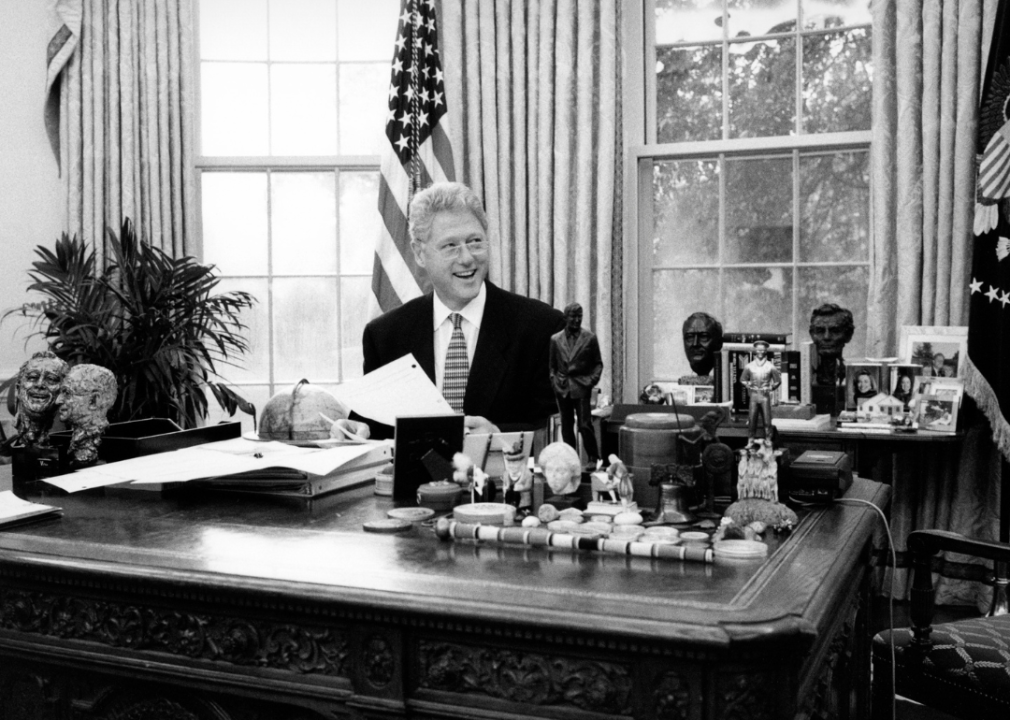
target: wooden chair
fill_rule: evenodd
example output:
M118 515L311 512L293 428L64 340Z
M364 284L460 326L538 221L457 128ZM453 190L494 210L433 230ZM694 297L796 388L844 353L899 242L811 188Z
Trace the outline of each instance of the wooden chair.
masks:
M873 719L891 718L892 674L890 640L894 639L896 692L902 696L957 717L979 720L983 718L1010 718L1010 619L1007 590L1010 583L1010 545L971 539L955 533L935 530L923 530L910 533L907 544L914 572L910 601L910 628L900 628L879 633L873 638ZM952 551L994 561L994 573L988 581L994 587L993 602L988 616L932 625L934 597L930 560L940 551Z

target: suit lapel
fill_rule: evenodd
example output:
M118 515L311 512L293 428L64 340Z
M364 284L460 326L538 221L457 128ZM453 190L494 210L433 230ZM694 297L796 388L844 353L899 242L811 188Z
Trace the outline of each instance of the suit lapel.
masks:
M507 367L507 350L512 343L511 329L517 319L509 317L506 300L503 292L487 281L487 297L473 360L471 364L466 392L465 402L467 406L484 408L488 407L495 397L502 381Z
M408 346L415 349L415 357L421 367L433 382L436 382L434 350L433 313L433 297L431 293L424 296L424 301L418 305L418 311L412 324L411 339Z

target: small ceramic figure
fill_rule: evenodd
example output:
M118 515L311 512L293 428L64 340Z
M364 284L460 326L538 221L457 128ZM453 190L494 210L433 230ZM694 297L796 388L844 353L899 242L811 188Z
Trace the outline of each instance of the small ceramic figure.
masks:
M708 313L695 312L685 320L682 330L685 353L695 377L687 376L677 381L683 384L712 384L711 374L715 363L715 358L723 346L723 329L721 323Z
M14 418L14 427L20 444L24 446L48 446L49 433L57 410L57 399L67 368L66 363L49 350L36 353L20 367L16 387L17 407Z
M523 436L509 447L503 448L503 457L505 469L501 479L505 502L514 506L519 512L532 508L532 499L533 477L527 466L527 454L525 450Z
M651 383L644 387L640 395L639 400L641 404L660 405L668 404L667 399L659 385L655 383Z
M114 374L104 367L90 364L82 364L71 367L64 378L57 401L60 419L72 429L69 451L70 463L76 467L84 467L95 464L98 457L97 449L101 441L101 435L108 424L107 413L116 400L118 388Z
M565 442L557 441L549 444L541 451L539 462L550 490L556 495L562 496L574 494L578 489L581 481L581 462L574 448Z
M795 512L778 502L777 470L778 466L777 458L784 451L775 449L771 439L756 439L748 442L747 446L739 452L739 474L737 488L738 499L726 509L725 516L742 527L755 521L759 521L777 530L788 530L795 526L797 519Z
M591 397L593 388L598 384L602 375L603 364L597 336L590 331L582 328L583 310L579 303L573 302L565 307L566 328L551 337L549 360L550 376L560 415L562 438L573 448L577 447L575 433L576 425L583 442L583 448L590 464L595 466L599 453L591 413Z
M756 437L757 419L761 417L765 438L771 437L772 416L771 404L773 392L781 385L781 373L767 356L768 343L760 340L752 343L756 357L746 365L741 376L741 382L749 390L748 436L751 440Z

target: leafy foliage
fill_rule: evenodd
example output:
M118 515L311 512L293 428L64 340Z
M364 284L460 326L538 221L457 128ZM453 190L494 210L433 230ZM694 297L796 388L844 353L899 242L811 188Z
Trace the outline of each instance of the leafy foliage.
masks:
M207 414L208 405L204 387L210 386L222 405L232 412L246 401L212 381L219 363L233 364L231 360L248 349L240 313L256 301L246 291L212 294L219 281L212 266L200 265L193 257L173 258L137 237L130 219L124 219L119 236L107 228L111 260L105 270L99 270L94 250L83 240L63 234L53 250L39 245L29 274L33 281L29 288L46 299L4 313L3 318L16 314L29 318L37 333L46 339L52 351L70 364L91 363L106 367L116 375L120 393L109 417L114 422L153 417L168 417L184 427L192 427Z

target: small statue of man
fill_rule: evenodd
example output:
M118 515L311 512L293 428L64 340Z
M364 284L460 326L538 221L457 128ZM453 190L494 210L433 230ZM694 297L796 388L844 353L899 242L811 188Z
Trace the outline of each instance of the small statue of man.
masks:
M591 402L592 389L598 384L602 375L603 363L596 334L582 328L583 310L579 303L573 302L565 307L566 328L551 337L549 360L550 375L559 410L563 440L574 448L577 447L574 430L576 423L589 464L595 467L599 452L592 421Z
M781 373L767 356L768 343L760 340L753 343L755 358L746 365L741 375L741 383L749 390L748 436L751 440L756 437L757 419L761 415L765 438L771 438L772 402L772 394L781 384Z
M20 367L16 387L17 408L14 419L14 427L21 444L25 446L47 446L51 427L56 413L58 395L67 370L65 362L49 351L37 352Z
M680 384L713 384L712 374L716 356L723 346L723 329L721 323L706 312L695 312L686 319L682 329L685 354L695 376L680 377Z
M76 467L86 467L94 464L98 458L98 447L101 441L101 436L108 424L107 413L115 402L118 390L115 375L105 367L89 364L81 364L73 367L66 373L57 400L59 418L71 428L72 432L68 450L71 464Z
M504 502L514 506L520 512L527 511L532 508L533 502L532 497L533 477L527 465L528 454L524 446L524 439L522 436L510 446L503 447L503 458L505 469L501 479L504 495Z

